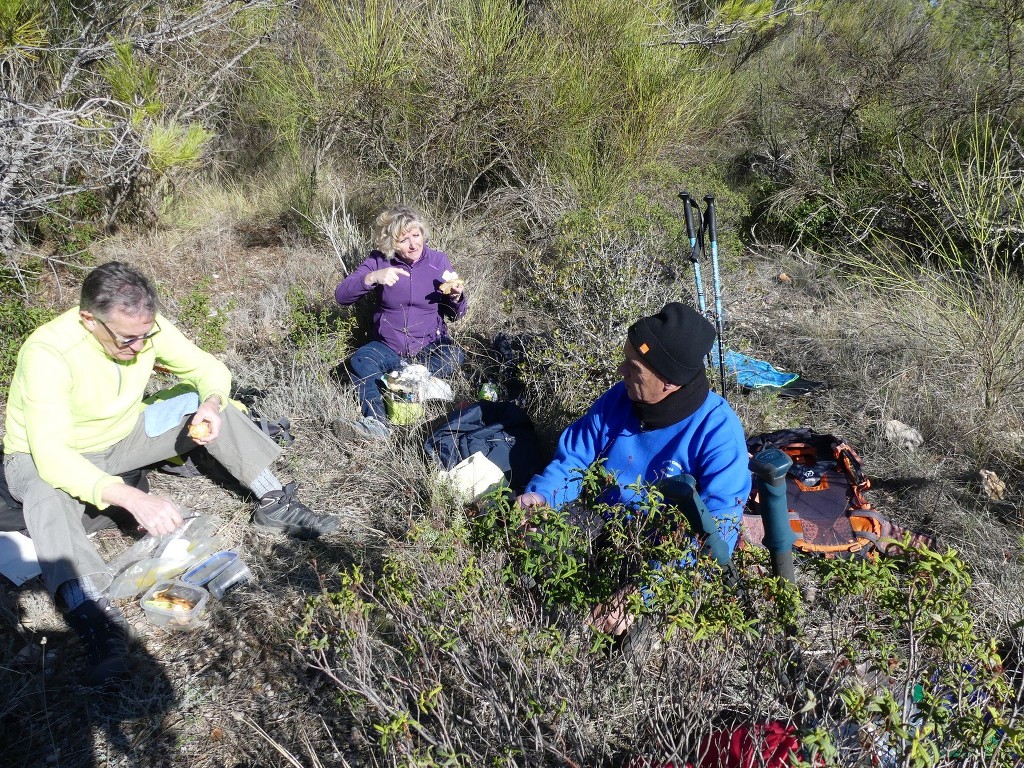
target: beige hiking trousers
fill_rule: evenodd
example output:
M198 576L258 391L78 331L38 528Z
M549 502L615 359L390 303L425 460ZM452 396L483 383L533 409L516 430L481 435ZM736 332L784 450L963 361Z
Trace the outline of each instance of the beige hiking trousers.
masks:
M12 453L4 455L4 468L11 494L23 504L27 529L35 547L44 582L51 595L67 580L88 575L98 589L105 589L112 580L112 575L89 538L83 520L84 502L41 480L30 453ZM205 448L231 476L247 487L273 462L280 452L278 445L257 428L245 413L230 405L221 411L222 425L219 437ZM130 435L104 451L84 454L85 458L107 473L120 474L186 453L198 445L186 433L193 414L185 415L177 425L154 437L146 435L143 412Z

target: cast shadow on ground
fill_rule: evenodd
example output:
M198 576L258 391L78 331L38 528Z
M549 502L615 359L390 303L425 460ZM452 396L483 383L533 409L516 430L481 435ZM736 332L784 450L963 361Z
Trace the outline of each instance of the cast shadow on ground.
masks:
M141 643L134 643L130 656L130 678L104 689L86 687L80 683L89 663L75 633L57 621L31 630L20 624L16 611L5 605L0 633L0 652L8 661L0 665L0 750L4 767L58 765L64 768L93 768L125 757L132 765L149 765L159 768L175 766L175 734L161 727L164 717L177 708L178 700L165 669ZM20 589L39 592L32 599L49 600L39 579L32 579ZM140 741L146 742L145 763L135 759Z

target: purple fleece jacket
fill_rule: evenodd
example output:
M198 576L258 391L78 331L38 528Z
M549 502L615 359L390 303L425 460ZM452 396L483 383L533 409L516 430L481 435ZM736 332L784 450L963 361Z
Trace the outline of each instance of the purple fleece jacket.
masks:
M457 303L437 290L439 285L444 282L443 272L454 271L447 255L425 246L421 258L411 265L396 257L389 258L376 250L336 287L335 298L340 305L349 305L373 290L378 296L378 307L374 315L376 338L402 357L411 357L432 342L448 336L446 321L461 318L465 313L467 305L465 291ZM402 276L395 285L366 287L364 280L368 273L391 266L398 267L409 272L409 277Z

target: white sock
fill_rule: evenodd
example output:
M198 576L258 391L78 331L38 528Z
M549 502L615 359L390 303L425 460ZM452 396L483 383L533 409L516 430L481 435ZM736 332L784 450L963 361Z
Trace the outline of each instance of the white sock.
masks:
M283 490L283 486L269 468L262 471L252 482L248 488L259 498L261 498L270 492Z

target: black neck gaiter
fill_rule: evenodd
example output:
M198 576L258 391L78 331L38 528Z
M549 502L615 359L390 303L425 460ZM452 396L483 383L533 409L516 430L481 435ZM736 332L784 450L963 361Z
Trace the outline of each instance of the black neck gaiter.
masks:
M654 404L633 402L634 411L641 423L641 428L645 431L660 429L677 423L689 417L699 409L709 394L710 388L705 372L700 372L692 381L659 402Z

